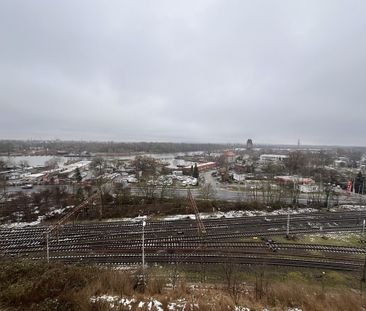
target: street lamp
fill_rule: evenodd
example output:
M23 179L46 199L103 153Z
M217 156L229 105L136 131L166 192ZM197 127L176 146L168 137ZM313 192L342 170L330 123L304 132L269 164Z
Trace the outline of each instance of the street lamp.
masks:
M329 209L330 205L329 207L331 192L331 185L329 182L326 186L325 190L326 196L326 207L329 212Z
M143 278L144 280L144 275L145 275L144 271L145 265L145 236L144 238L145 233L145 229L146 223L144 219L142 222L142 270Z
M48 264L50 260L49 251L49 232L47 231L45 235L46 241L46 256L47 262Z

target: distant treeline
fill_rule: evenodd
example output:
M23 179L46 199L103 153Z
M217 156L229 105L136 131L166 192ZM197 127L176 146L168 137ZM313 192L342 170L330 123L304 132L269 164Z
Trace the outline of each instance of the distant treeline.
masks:
M92 153L122 153L126 154L131 153L145 152L152 153L172 153L179 152L202 151L212 152L227 149L242 148L247 146L244 144L221 144L199 143L183 143L161 142L121 142L73 141L52 140L47 141L35 140L0 140L0 154L26 154L32 152L37 152L44 154L54 155L61 151L68 153L74 153L78 154L84 151ZM366 147L334 146L310 146L301 146L301 150L306 151L315 150L332 152L339 156L348 156L352 159L357 152L357 158L366 153ZM264 153L272 153L279 149L284 150L289 150L298 149L298 145L271 145L259 144L254 147L260 147Z
M79 153L86 151L93 153L135 153L140 152L163 153L178 152L201 151L209 151L209 152L237 147L240 145L224 144L189 143L150 142L103 142L81 141L40 141L2 140L0 143L0 153L4 154L7 153L27 153L31 151L37 151L41 152L46 150L50 154L55 154L59 151L62 151L70 153Z

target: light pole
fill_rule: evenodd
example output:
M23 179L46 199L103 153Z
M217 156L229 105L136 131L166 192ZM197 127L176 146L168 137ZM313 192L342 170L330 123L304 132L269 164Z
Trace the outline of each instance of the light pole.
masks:
M326 195L326 205L327 211L329 211L329 207L331 191L331 187L330 183L328 183L325 189Z
M47 263L49 263L49 258L50 260L49 255L49 234L47 230L46 235L46 255Z
M286 237L289 238L290 230L290 213L288 210L287 220L287 224Z
M142 268L143 280L145 280L145 270L144 272L145 266L145 244L144 246L145 240L145 236L144 238L145 233L145 229L146 223L144 219L142 222Z
M360 192L359 190L360 194L359 192L360 202L360 210L362 207L362 199L364 192L364 185L365 177L363 177L362 182L362 187Z

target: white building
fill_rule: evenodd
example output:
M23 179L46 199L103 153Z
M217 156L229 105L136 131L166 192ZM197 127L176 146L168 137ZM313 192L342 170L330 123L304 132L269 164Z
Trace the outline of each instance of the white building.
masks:
M311 184L313 185L309 184L302 184L304 185L299 185L299 188L300 192L305 193L311 193L318 192L319 190L319 186L317 185Z
M261 156L260 154L260 162L264 163L273 162L281 162L288 158L288 156L286 155L267 154L266 154L262 154Z
M233 179L236 181L240 182L245 181L245 174L240 174L234 173L233 175Z

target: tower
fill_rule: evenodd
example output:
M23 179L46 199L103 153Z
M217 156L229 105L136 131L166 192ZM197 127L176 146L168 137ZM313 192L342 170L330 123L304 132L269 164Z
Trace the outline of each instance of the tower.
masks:
M253 143L252 139L248 139L246 144L247 150L252 150L253 148Z

